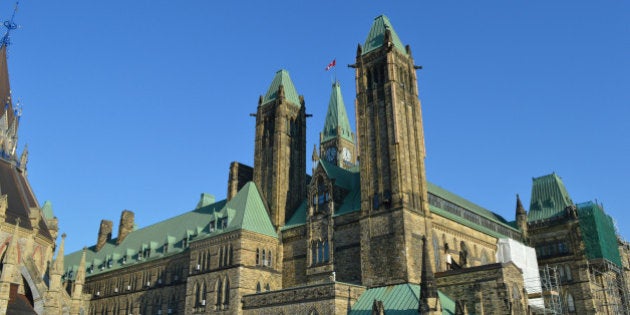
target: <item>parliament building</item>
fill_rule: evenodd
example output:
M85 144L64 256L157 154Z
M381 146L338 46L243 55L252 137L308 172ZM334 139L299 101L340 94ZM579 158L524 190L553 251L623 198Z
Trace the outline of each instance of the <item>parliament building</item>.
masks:
M232 162L229 166L226 200L216 200L212 195L202 194L195 209L145 227L136 227L133 211L123 210L115 232L112 220L102 220L93 246L64 255L63 240L56 246L58 226L49 203L39 206L26 178L27 151L18 158L16 153L18 114L10 100L5 44L0 52L0 95L7 103L0 115L0 192L1 240L0 310L19 309L22 314L101 314L105 315L170 314L380 314L629 314L630 245L617 235L611 218L597 202L574 203L561 178L555 173L533 178L529 210L516 195L514 220L509 220L428 181L425 174L425 142L415 63L410 46L403 44L386 15L375 18L365 40L356 50L355 71L356 130L352 130L339 82L332 83L325 121L318 144L312 151L306 147L306 102L286 70L278 70L257 103L253 166ZM311 175L307 175L307 156L313 160Z

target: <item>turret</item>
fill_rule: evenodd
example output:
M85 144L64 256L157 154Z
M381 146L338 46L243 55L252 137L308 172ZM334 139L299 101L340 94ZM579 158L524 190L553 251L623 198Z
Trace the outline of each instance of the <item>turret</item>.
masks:
M524 240L528 239L527 213L522 204L519 196L517 193L516 198L517 198L516 209L516 221L518 228L521 232Z

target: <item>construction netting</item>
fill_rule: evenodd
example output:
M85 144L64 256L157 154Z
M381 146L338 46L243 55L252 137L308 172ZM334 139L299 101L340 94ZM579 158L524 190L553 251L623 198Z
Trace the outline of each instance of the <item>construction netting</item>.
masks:
M528 295L540 294L542 292L541 281L535 249L527 246L515 240L507 238L498 239L497 246L497 255L496 253L497 262L504 263L511 261L522 270L525 290L527 291ZM535 308L540 308L544 307L544 302L542 298L533 298L528 300L528 304Z
M585 248L586 255L588 259L605 259L622 268L618 245L617 236L612 218L606 214L601 206L591 202L577 204L579 223Z

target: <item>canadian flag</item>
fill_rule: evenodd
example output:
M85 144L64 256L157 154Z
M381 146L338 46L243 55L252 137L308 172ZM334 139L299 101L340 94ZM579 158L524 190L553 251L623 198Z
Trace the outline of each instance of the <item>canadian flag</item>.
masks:
M333 59L332 62L329 63L325 69L327 71L331 69L336 66L336 59Z

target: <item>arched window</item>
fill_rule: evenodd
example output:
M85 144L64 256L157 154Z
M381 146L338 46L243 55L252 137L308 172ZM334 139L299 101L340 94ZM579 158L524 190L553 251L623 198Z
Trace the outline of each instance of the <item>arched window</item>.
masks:
M324 262L328 262L329 260L329 244L327 240L325 240L323 244L323 260Z
M259 265L260 259L260 250L258 249L256 249L256 265Z
M266 264L266 253L264 248L262 251L262 265L265 266Z
M207 297L207 292L205 283L204 281L201 285L200 296L200 300L203 305L205 305L206 295Z
M468 250L466 245L464 241L461 241L460 246L459 261L461 266L463 267L467 265L468 257Z
M265 286L265 290L268 291L270 291L270 285L268 282Z
M195 307L197 305L199 305L200 301L199 287L197 283L195 283L193 289L194 294L195 294L194 303Z
M267 266L270 267L272 266L272 252L270 249L268 252L268 262Z
M223 251L221 246L218 251L218 257L219 255L218 263L219 267L222 267L223 257Z
M573 296L569 293L567 293L566 298L567 308L569 312L575 312L575 305Z
M227 307L229 305L230 299L230 285L229 278L226 278L224 286L224 305Z
M435 267L437 271L441 271L442 270L440 253L439 248L439 241L437 236L434 232L432 236L433 254L434 252Z
M256 286L256 293L260 293L261 291L261 285L259 281Z
M216 291L216 303L217 309L221 309L220 308L222 304L222 293L223 287L221 279L219 279L217 280Z
M312 265L315 265L317 262L317 242L315 241L314 240L311 244L311 251Z
M233 263L233 248L230 244L229 250L229 254L228 265L232 265Z
M228 250L227 246L225 246L223 247L224 255L224 260L223 265L226 266L228 265Z

